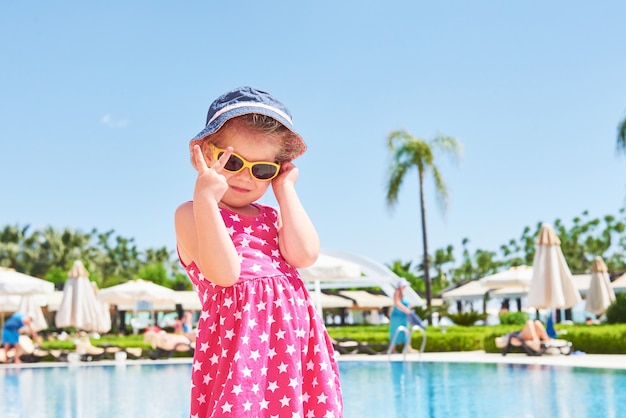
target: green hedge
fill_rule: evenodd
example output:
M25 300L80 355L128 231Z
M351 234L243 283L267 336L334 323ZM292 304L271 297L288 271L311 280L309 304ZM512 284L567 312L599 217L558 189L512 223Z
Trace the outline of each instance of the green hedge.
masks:
M473 351L483 350L489 353L498 353L502 350L495 347L495 338L522 329L520 325L498 325L496 326L451 326L443 330L437 327L427 327L427 337L426 352L440 352ZM618 324L586 325L582 324L570 325L556 324L556 330L560 333L559 338L571 341L575 349L589 354L626 354L626 324ZM384 345L389 344L389 325L355 325L353 326L331 326L327 328L332 339L349 339L375 345ZM107 344L122 347L140 347L147 351L151 350L150 346L143 343L143 335L118 336L105 336L101 339L91 341L94 346ZM57 349L74 350L74 343L70 341L56 341L44 341L42 345L44 349ZM411 345L415 348L419 348L421 344L421 332L414 332Z
M444 333L439 327L428 327L425 351L430 352L477 351L482 350L489 353L500 353L501 349L495 347L495 338L521 329L520 325L498 325L496 326L474 326L470 327L454 326L446 328ZM608 325L585 325L581 324L571 325L563 325L557 324L556 328L560 339L564 339L572 342L574 349L590 354L626 354L626 324ZM389 344L389 329L388 325L368 326L357 325L359 326L328 327L328 331L331 338L346 338L371 344ZM421 333L415 332L412 339L412 348L419 348L421 343Z

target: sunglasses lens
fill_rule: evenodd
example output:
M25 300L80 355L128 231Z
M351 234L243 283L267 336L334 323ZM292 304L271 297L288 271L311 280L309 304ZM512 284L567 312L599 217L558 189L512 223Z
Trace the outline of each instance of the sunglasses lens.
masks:
M234 155L231 155L228 161L225 163L224 168L225 170L233 172L236 172L242 169L244 165L244 162L238 157Z
M269 180L275 177L278 172L278 167L270 164L262 163L246 163L242 158L235 154L231 154L230 158L224 165L223 169L232 172L240 172L247 164L250 169L252 176L259 180ZM217 153L217 159L220 159L224 153L222 150Z
M252 167L252 173L254 177L260 180L267 180L271 178L277 174L278 168L275 166L259 163L261 164L254 164Z

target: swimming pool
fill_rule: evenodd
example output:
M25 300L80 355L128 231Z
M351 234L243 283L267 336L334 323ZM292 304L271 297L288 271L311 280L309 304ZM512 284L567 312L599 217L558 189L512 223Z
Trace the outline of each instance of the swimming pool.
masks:
M626 403L626 371L545 366L468 363L357 361L341 361L340 366L346 418L471 417L617 417ZM158 418L188 417L188 399L190 372L190 364L156 364L140 365L127 363L107 366L99 365L39 368L0 368L0 416L4 418L25 417L86 417L151 417Z

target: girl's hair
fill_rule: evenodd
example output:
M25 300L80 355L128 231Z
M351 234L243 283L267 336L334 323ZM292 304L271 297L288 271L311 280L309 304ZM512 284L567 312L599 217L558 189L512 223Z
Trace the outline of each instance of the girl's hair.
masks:
M263 135L267 143L274 144L279 147L276 158L276 162L281 163L290 162L303 151L299 148L299 136L290 130L281 123L269 116L252 113L239 116L226 121L218 131L213 134L196 141L192 141L191 146L197 143L202 147L209 144L212 144L224 146L228 144L219 144L223 137L222 133L233 126L237 126Z

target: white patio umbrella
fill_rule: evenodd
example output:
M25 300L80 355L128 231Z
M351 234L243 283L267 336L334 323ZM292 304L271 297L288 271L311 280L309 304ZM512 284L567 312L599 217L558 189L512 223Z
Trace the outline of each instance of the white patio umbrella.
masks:
M361 269L359 265L350 261L324 254L319 254L318 258L312 266L305 268L299 270L300 275L303 280L314 282L314 301L316 308L321 316L322 313L323 298L320 283L323 281L330 281L343 279L361 277Z
M309 290L314 290L316 294L320 294L322 289L349 289L378 287L388 296L393 297L399 277L388 268L380 263L354 253L338 250L323 249L317 261L311 267L299 269L300 274ZM405 289L404 296L409 302L410 306L422 306L426 304L411 287ZM315 303L319 313L321 308L320 301L316 299Z
M17 295L0 295L0 313L4 314L5 313L11 313L17 311L19 304L21 300L21 296Z
M122 284L99 290L96 297L101 301L114 305L128 305L133 306L134 317L137 317L136 313L140 305L146 305L150 311L151 317L151 322L154 323L154 304L161 303L179 303L177 292L173 290L142 279L135 279Z
M51 293L54 291L54 287L53 283L18 272L10 268L0 267L0 298L8 300L13 299L17 296L34 295ZM0 317L1 315L0 325L4 326L4 310L1 308Z
M528 305L538 309L552 308L557 309L570 308L581 301L581 297L572 280L572 275L563 255L560 245L560 241L552 227L547 224L543 224L536 242L537 246L533 262L533 273L528 295Z
M80 260L76 260L68 273L68 278L64 286L62 302L57 311L55 317L56 326L60 328L69 327L74 327L81 330L105 333L111 329L111 321L108 304L97 299L94 288L88 277L88 271Z
M611 287L614 291L615 292L626 292L626 273L620 276L612 282L611 283Z
M585 310L596 315L602 315L613 301L615 301L615 293L610 284L610 279L608 273L608 269L602 257L596 256L591 269L592 274L586 301Z
M152 282L139 279L135 279L122 284L98 290L97 299L110 304L121 305L133 305L141 301L154 303L171 302L177 302L177 295L174 290L158 285Z
M0 295L17 295L42 294L54 292L54 287L53 283L18 272L13 269L0 267Z
M302 279L306 281L325 280L325 281L337 279L353 278L361 276L361 269L359 265L350 261L324 254L319 254L318 258L312 266L305 268L299 270Z
M480 278L479 282L490 289L500 289L508 287L529 287L532 279L533 272L533 268L525 265L512 267L502 272Z

